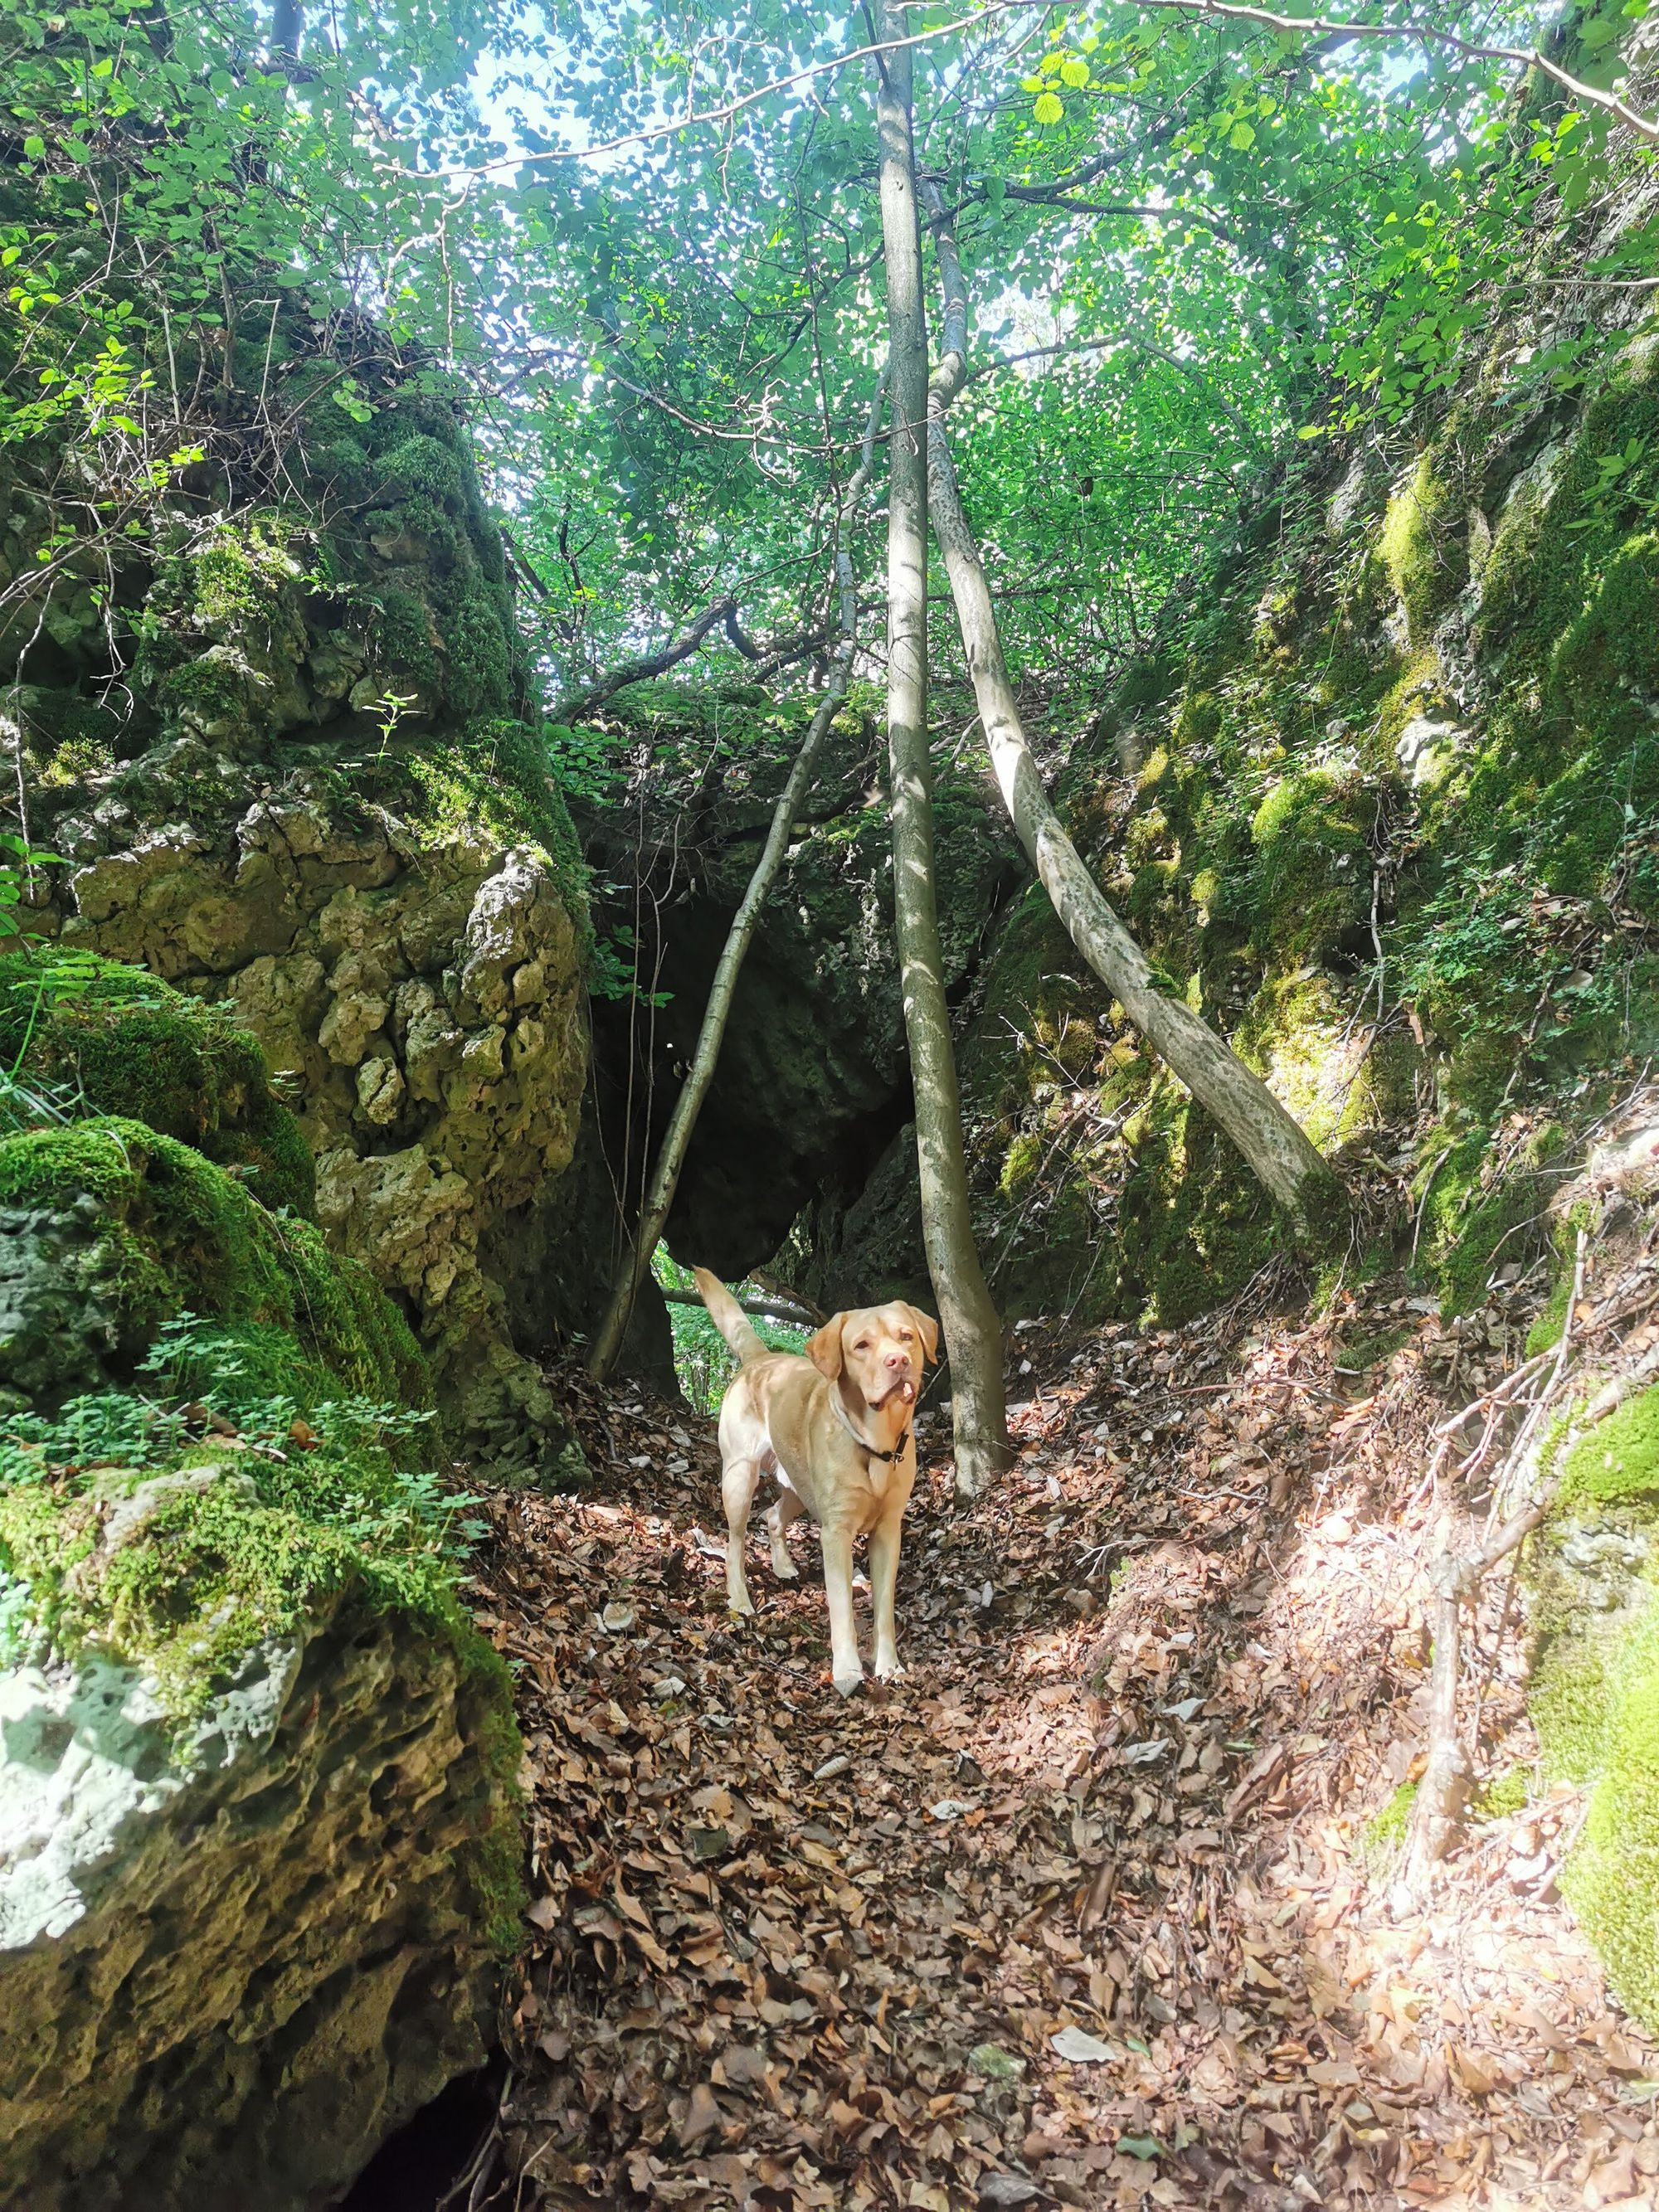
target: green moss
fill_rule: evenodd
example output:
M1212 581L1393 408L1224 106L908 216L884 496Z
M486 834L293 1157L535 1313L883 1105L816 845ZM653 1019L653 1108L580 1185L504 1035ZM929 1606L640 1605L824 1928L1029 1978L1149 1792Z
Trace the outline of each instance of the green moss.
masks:
M440 645L426 602L412 591L389 585L380 589L370 641L375 661L389 689L403 694L410 682L423 698L435 700L442 684Z
M469 469L465 459L453 441L446 442L423 432L415 432L378 457L378 470L404 494L420 494L437 501L461 503L471 488Z
M1659 2027L1659 1596L1655 1597L1641 1623L1625 1638L1605 1680L1609 1702L1599 1768L1583 1833L1561 1871L1561 1890L1606 1963L1613 1988L1626 2008L1650 2029Z
M329 1254L313 1223L272 1215L240 1183L192 1148L134 1121L109 1117L0 1139L0 1203L72 1210L84 1195L96 1200L100 1217L88 1275L117 1335L116 1367L132 1360L161 1324L188 1311L228 1322L271 1324L291 1334L305 1355L325 1366L346 1389L393 1403L430 1405L430 1375L405 1322L359 1263Z
M1659 1504L1659 1388L1638 1395L1585 1436L1570 1453L1564 1466L1558 1504L1562 1510L1635 1504Z
M0 1566L28 1590L33 1629L51 1652L72 1660L90 1644L146 1670L163 1711L185 1729L242 1672L249 1650L301 1635L319 1615L340 1607L365 1623L390 1612L412 1618L419 1635L450 1653L457 1673L457 1729L476 1748L482 1773L473 1832L460 1863L479 1926L499 1949L511 1948L523 1903L518 1778L523 1753L507 1668L465 1614L455 1594L457 1565L428 1502L435 1491L418 1492L423 1511L410 1512L409 1483L374 1446L292 1454L288 1468L220 1445L208 1466L198 1451L142 1479L158 1485L157 1501L137 1530L111 1553L100 1545L98 1500L136 1490L139 1478L89 1471L58 1483L0 1486ZM192 1468L198 1483L167 1490L167 1475Z
M352 769L349 777L325 767L323 771L343 809L377 804L398 817L420 847L446 850L461 836L489 835L504 843L538 846L572 919L584 952L591 947L587 868L542 727L507 717L476 721L459 734L399 743ZM286 748L281 757L316 771L316 748Z
M1641 698L1659 690L1659 535L1645 532L1625 540L1595 583L1583 610L1553 647L1550 659L1549 694L1552 703L1586 725L1611 713L1625 713L1638 727L1645 717Z
M1359 1849L1362 1860L1374 1876L1388 1873L1403 1851L1409 1832L1419 1785L1414 1781L1401 1784L1381 1808L1369 1820L1361 1832Z
M504 714L510 702L516 636L504 599L480 580L456 596L441 617L441 627L450 664L449 702L452 712L463 720Z
M1464 499L1458 485L1443 476L1436 453L1428 451L1421 456L1411 483L1389 501L1378 550L1407 618L1413 646L1425 644L1439 617L1462 592L1468 575Z
M1487 1781L1471 1800L1470 1811L1472 1818L1478 1822L1492 1822L1517 1813L1528 1804L1532 1794L1532 1769L1522 1762L1514 1762L1501 1773Z
M1372 894L1368 838L1376 811L1375 796L1355 777L1323 767L1285 775L1270 787L1257 807L1250 829L1257 856L1254 908L1258 943L1281 960L1332 948L1345 932L1364 923Z
M1464 1313L1484 1303L1495 1267L1526 1264L1542 1245L1550 1185L1544 1171L1567 1140L1562 1127L1549 1121L1531 1131L1520 1146L1504 1146L1497 1132L1483 1121L1458 1122L1447 1120L1417 1176L1413 1194L1418 1200L1419 1269L1437 1281L1447 1315Z
M38 952L0 957L0 1063L71 1092L92 1111L123 1114L195 1146L222 1166L245 1170L252 1192L267 1206L311 1215L314 1206L314 1168L295 1115L272 1094L262 1049L252 1035L236 1027L222 1009L188 998L145 971L82 952L44 946Z

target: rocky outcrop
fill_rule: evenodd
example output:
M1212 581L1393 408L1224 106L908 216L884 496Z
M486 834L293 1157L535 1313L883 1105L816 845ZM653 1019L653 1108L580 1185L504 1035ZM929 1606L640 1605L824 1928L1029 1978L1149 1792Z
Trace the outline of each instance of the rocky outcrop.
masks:
M40 2212L182 2212L208 2192L276 2212L321 2200L349 2179L374 2141L483 2054L500 1950L512 1941L519 1904L518 1739L507 1672L459 1606L459 1508L437 1477L430 1368L397 1304L309 1218L310 1156L249 1032L148 974L57 950L0 972L0 1046L20 1074L7 1104L39 1125L0 1131L0 2204Z
M472 1451L500 1463L559 1457L563 1425L533 1363L515 1347L506 1298L479 1267L479 1241L533 1206L572 1158L586 1066L577 924L542 852L464 830L441 849L426 845L389 810L349 828L300 775L211 838L183 823L119 842L106 823L70 818L56 831L69 860L63 942L95 945L223 1003L259 1041L316 1156L316 1216L337 1249L356 1255L404 1303Z
M309 1621L303 1637L261 1646L182 1736L142 1669L103 1656L0 1674L0 2205L35 2212L185 2212L207 2200L268 2212L325 2201L360 2167L365 2150L483 2056L492 2025L493 1963L478 1847L504 1788L488 1751L495 1701L467 1681L455 1652L415 1618L369 1610L346 1594Z
M428 1352L460 1444L478 1462L559 1479L580 1462L540 1371L556 1300L523 1289L510 1306L487 1255L511 1249L572 1158L588 1061L583 969L587 933L582 872L536 714L497 534L480 503L463 427L453 412L392 380L362 435L297 449L291 465L315 501L276 512L180 512L154 549L134 553L113 623L82 624L82 591L71 570L52 585L39 623L0 639L0 718L29 766L35 831L66 859L36 881L37 921L64 943L135 964L230 1012L258 1041L316 1158L315 1214L336 1249L361 1257L404 1310ZM34 509L13 484L9 544L26 563ZM127 682L112 691L105 666L112 646ZM329 509L350 513L350 527L319 526ZM296 359L301 380L323 365Z

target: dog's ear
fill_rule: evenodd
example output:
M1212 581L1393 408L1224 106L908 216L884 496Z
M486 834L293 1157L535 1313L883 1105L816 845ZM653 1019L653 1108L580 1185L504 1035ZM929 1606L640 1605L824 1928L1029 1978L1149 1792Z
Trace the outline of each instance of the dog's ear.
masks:
M844 1361L842 1333L844 1316L837 1312L808 1340L805 1348L807 1356L817 1370L827 1378L834 1381L842 1375Z
M907 1302L907 1308L921 1334L927 1360L931 1363L937 1360L939 1335L939 1327L938 1322Z

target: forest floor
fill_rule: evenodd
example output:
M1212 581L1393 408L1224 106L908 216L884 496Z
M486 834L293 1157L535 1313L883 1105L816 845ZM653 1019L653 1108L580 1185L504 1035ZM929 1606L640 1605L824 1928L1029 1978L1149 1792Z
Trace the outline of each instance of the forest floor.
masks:
M1426 1701L1425 1577L1447 1510L1480 1507L1424 1486L1432 1425L1516 1362L1528 1315L1516 1300L1449 1326L1396 1282L1366 1288L1318 1322L1275 1316L1273 1279L1237 1305L1179 1333L1018 1339L1018 1465L1003 1490L969 1508L951 1497L943 1420L932 1417L900 1574L901 1681L845 1703L832 1692L815 1541L798 1525L799 1584L779 1583L751 1531L752 1623L726 1614L713 1426L633 1393L582 1400L595 1487L580 1498L501 1496L472 1596L485 1629L519 1671L532 1793L533 1937L514 1989L498 2142L457 2203L788 2208L1081 2206L1632 2208L1659 2197L1659 2054L1614 2005L1553 1882L1583 1808L1569 1789L1481 1824L1421 1902L1372 1820L1420 1765ZM1482 1765L1494 1775L1529 1757L1520 1632L1495 1575L1480 1620ZM1345 1368L1345 1344L1399 1342L1369 1370Z

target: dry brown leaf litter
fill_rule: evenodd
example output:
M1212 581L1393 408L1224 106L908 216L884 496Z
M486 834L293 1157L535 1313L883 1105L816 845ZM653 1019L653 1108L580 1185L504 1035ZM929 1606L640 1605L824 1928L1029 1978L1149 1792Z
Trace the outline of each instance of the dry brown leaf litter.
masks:
M935 1456L912 1504L900 1589L906 1680L849 1704L833 1694L814 1542L795 1531L800 1585L778 1583L753 1546L754 1623L726 1615L711 1425L627 1394L583 1401L596 1487L580 1500L502 1496L473 1597L484 1629L518 1669L532 1796L532 1928L506 2039L514 2070L501 2117L507 2177L477 2203L739 2207L1044 2205L1635 2207L1659 2202L1654 2049L1618 2011L1553 1890L1553 1869L1582 1812L1571 1791L1478 1830L1424 1909L1358 1848L1364 1824L1421 1759L1425 1577L1444 1501L1420 1494L1435 1421L1513 1364L1524 1318L1498 1308L1446 1329L1413 1298L1377 1291L1312 1328L1241 1310L1174 1335L1097 1335L1071 1355L1023 1334L1018 1466L1004 1491L966 1510ZM1494 1771L1528 1749L1518 1638L1493 1587L1474 1625L1492 1669L1483 1692L1483 1758ZM1382 1369L1345 1375L1341 1340L1394 1328L1409 1338Z

